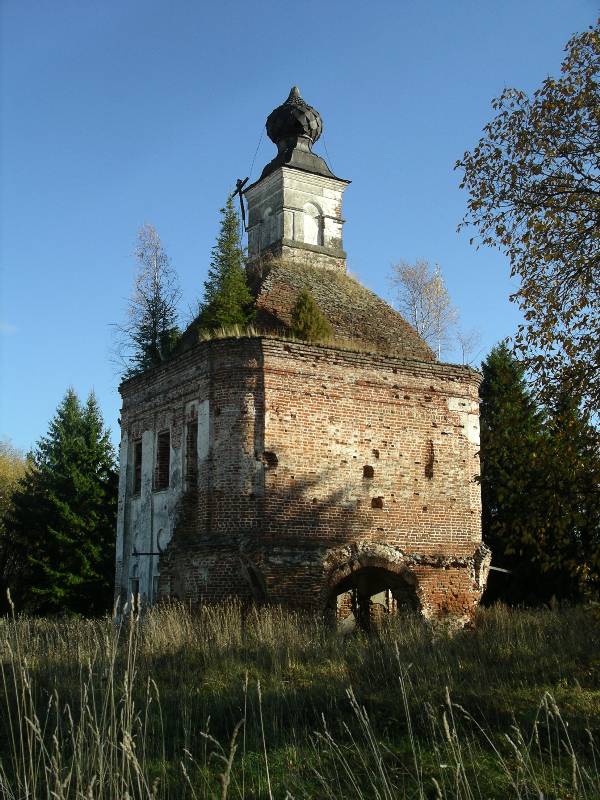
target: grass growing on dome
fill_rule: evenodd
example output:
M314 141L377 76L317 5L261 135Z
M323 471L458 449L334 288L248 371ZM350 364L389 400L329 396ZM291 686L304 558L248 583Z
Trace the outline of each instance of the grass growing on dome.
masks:
M198 331L198 342L205 342L230 339L257 338L265 338L279 341L307 346L313 345L362 354L369 354L383 356L387 355L394 356L380 351L360 341L333 336L314 339L309 341L295 336L291 333L282 333L277 331L261 330L254 325L246 327L233 326L228 328L222 328L212 331Z

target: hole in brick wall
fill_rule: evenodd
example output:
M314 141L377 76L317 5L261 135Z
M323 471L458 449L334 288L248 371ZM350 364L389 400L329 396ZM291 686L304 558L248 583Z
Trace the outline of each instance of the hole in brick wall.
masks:
M383 497L373 497L371 501L371 507L373 508L382 509L384 505L384 502Z
M221 410L218 406L214 408L214 414L215 416L219 416L221 414Z
M410 395L406 394L404 396L405 401L406 400L410 400Z
M377 459L379 459L380 455L380 451L377 449L373 449L372 452L373 456Z
M429 479L433 479L434 473L434 461L435 461L433 440L429 440L426 445L425 456L425 461L424 472L425 476Z
M369 465L365 465L363 468L363 478L370 479L374 477L374 469L373 467Z
M277 467L278 463L278 457L274 452L270 451L263 451L263 460L266 465L268 469L273 469Z
M157 440L157 450L155 472L155 490L159 491L169 487L170 455L170 431L166 430L158 433Z

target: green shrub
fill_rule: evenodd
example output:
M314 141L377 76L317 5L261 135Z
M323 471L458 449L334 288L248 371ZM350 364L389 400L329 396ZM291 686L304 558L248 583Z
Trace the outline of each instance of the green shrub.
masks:
M301 290L298 295L296 302L291 312L292 322L292 331L293 335L300 339L308 341L325 341L332 337L332 328L327 319L320 310L313 297L307 290Z

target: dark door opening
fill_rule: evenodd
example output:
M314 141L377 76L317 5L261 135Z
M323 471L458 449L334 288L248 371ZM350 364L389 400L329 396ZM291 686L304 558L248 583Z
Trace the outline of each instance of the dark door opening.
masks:
M407 612L419 612L420 604L416 593L414 581L410 581L410 576L405 577L380 567L363 567L340 581L333 589L330 597L329 608L335 611L338 619L353 616L357 626L369 632L378 621L389 614Z

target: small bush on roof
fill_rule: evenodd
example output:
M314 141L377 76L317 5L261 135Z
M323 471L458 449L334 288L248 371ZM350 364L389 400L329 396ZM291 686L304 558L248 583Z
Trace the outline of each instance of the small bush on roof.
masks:
M307 290L301 290L298 295L296 302L292 310L292 331L293 335L300 339L308 341L320 341L329 339L333 332L330 323L320 310L313 297Z

